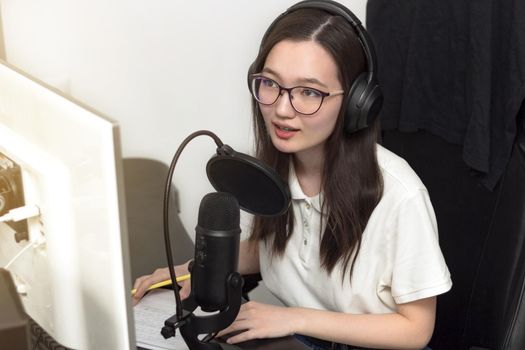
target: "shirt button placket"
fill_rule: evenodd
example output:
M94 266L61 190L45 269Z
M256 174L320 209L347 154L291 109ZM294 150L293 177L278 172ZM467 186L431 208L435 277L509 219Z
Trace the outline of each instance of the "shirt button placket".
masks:
M306 260L309 254L308 253L308 248L307 248L309 241L310 230L310 226L309 221L311 213L310 211L311 205L308 200L305 200L305 201L302 212L303 212L303 250L304 254L303 256L305 260Z

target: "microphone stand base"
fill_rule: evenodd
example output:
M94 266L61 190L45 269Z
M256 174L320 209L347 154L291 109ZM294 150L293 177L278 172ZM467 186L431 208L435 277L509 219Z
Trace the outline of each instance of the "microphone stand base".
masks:
M208 316L197 316L192 313L183 320L185 321L180 327L180 331L183 338L186 343L191 350L235 350L239 349L237 346L225 343L219 343L215 341L207 342L203 342L198 339L199 334L211 334L223 329L230 325L235 319L239 311L241 305L243 280L241 275L236 272L230 274L227 285L227 289L228 306L223 310L219 311L219 313Z

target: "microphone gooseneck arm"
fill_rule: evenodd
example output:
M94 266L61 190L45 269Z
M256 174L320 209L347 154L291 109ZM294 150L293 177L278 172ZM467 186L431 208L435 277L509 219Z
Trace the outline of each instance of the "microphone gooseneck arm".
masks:
M173 260L173 257L171 249L169 223L169 202L171 190L172 180L176 164L182 152L188 143L195 138L202 135L210 136L215 142L218 148L217 152L219 153L225 146L217 135L210 131L206 130L199 130L186 137L177 150L173 158L169 169L165 187L163 206L163 219L164 235L166 254L168 262L168 268L170 273L170 277L173 282L173 288L176 304L176 315L177 321L181 321L183 317L183 309L179 291L176 285L176 277Z

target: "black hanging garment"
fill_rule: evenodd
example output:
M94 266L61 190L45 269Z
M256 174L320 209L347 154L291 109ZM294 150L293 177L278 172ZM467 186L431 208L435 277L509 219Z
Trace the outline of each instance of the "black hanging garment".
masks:
M479 0L473 1L459 0L369 0L367 7L367 28L375 44L378 57L378 75L385 94L385 104L380 116L384 130L397 129L404 132L425 130L451 143L462 146L462 156L466 164L475 171L483 184L492 190L502 174L509 159L516 133L516 116L525 97L525 0Z

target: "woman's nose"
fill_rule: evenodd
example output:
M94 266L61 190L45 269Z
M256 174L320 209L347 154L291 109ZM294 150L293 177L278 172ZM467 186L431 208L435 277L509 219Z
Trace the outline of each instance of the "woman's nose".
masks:
M276 112L277 116L284 118L293 118L296 116L296 112L291 103L291 98L293 98L288 91L282 91L277 101L276 102Z

